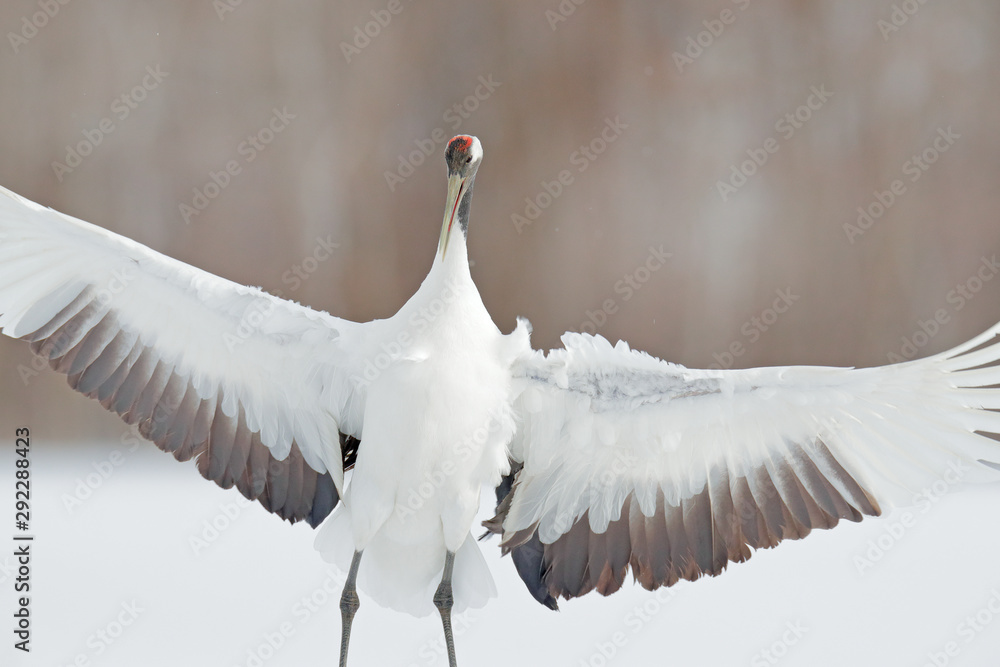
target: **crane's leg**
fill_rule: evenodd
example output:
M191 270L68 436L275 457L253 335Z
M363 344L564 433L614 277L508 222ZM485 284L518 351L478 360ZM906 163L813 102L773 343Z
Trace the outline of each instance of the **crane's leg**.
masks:
M362 554L360 550L354 554L343 592L340 604L342 615L342 632L340 662L340 667L347 667L347 660L352 621L360 605L359 599L356 590L356 580Z
M433 600L441 615L445 636L449 662L449 667L457 667L453 633L451 621L451 611L453 604L452 579L455 552L447 551L443 575L441 582L435 593Z

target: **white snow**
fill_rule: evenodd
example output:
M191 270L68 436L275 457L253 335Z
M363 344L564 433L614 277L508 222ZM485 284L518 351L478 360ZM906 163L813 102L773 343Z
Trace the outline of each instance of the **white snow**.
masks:
M7 442L0 450L0 523L11 527L0 532L0 610L4 642L0 664L121 667L176 665L227 667L335 665L338 651L340 577L312 550L313 530L301 524L293 527L202 479L190 464L179 464L146 443L124 458L79 507L67 511L63 500L120 445L57 447L36 437L33 443L33 650L29 656L12 649L13 567L13 455ZM901 513L817 532L802 542L787 542L718 577L651 594L634 585L608 599L595 595L562 604L562 612L552 613L531 600L508 559L501 559L494 540L486 551L502 597L455 620L459 664L468 667L517 664L573 667L611 665L926 665L934 652L938 665L993 665L1000 646L1000 485L950 491L926 512L917 509L897 540L889 526L901 526ZM351 644L352 666L421 667L446 664L438 619L419 619L380 609L363 597ZM854 561L880 539L890 549L862 575ZM202 537L206 520L224 528L196 554L191 539Z

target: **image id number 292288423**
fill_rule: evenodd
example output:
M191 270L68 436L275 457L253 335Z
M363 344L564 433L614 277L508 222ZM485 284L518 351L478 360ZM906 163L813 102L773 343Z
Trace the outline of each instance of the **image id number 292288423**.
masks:
M21 427L15 430L15 500L13 550L18 575L14 578L15 605L14 620L14 648L26 652L30 652L31 628L30 595L31 587L31 547L34 539L30 532L30 447L29 428Z

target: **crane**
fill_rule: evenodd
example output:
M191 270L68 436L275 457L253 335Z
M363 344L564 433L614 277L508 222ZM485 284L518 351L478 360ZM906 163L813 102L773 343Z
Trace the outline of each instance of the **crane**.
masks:
M666 362L597 335L566 332L560 350L533 350L528 322L521 318L507 335L494 324L471 277L467 247L473 186L484 153L478 138L460 134L446 145L447 195L437 251L431 269L416 293L389 319L354 323L212 275L115 234L0 189L0 327L5 335L24 340L79 392L95 399L180 462L195 459L203 477L239 492L286 520L317 526L316 548L348 573L342 595L341 667L347 666L351 625L360 605L359 589L380 604L418 615L440 613L450 666L457 666L451 619L453 610L485 604L497 592L473 531L483 487L496 488L496 516L484 524L513 562L533 599L548 607L593 591L608 596L621 588L629 571L647 590L718 573L760 549L912 502L914 491L959 465L963 483L1000 480L1000 403L1000 325L949 351L920 360L862 369L799 366L737 370L697 370Z

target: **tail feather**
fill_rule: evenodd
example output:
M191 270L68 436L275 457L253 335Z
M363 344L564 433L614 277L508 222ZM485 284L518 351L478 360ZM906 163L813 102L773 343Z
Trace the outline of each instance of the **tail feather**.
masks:
M420 617L436 612L433 602L433 595L441 580L446 553L442 534L436 534L417 544L395 542L383 531L379 531L364 550L358 574L358 589L382 606ZM482 607L498 594L489 568L471 532L456 554L453 576L454 613L460 613L466 609ZM351 512L343 503L320 527L315 542L316 549L321 552L323 558L344 572L348 572L355 548L351 527Z

